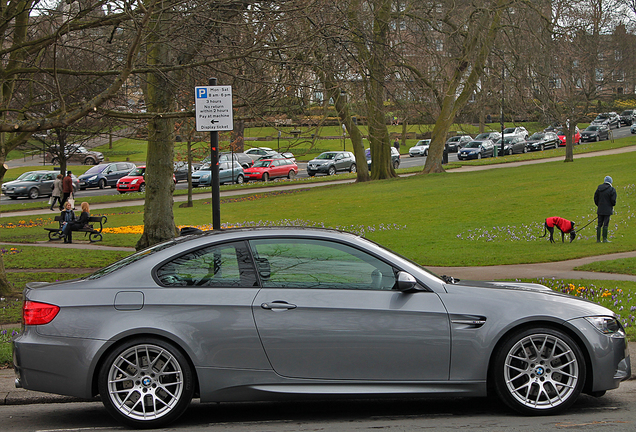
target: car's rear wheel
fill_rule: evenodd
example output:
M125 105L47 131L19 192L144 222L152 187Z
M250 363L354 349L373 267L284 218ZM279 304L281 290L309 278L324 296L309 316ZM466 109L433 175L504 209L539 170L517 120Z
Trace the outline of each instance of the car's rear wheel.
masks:
M191 366L186 358L177 347L168 342L150 337L132 339L113 350L105 360L99 372L98 381L99 390L103 404L111 415L127 425L139 428L156 428L161 427L177 419L189 405L194 393L194 378Z
M355 173L357 172L357 168L356 164L352 164L350 167L350 173Z
M98 183L98 187L101 189L104 189L106 185L106 180L104 179L100 179Z
M294 170L290 170L288 174L288 179L294 179L296 176L296 172Z
M264 182L268 182L269 180L269 174L267 173L263 173L262 178Z
M334 166L330 166L328 169L328 175L333 176L331 175L335 175L336 171L335 167Z
M139 192L143 193L144 191L145 193L145 183L142 183L139 187Z
M31 188L28 193L30 199L36 199L38 198L40 194L38 189L34 187L35 188Z
M244 176L239 174L237 177L236 182L238 184L243 184L244 182Z
M493 366L492 375L497 393L504 403L516 411L526 414L544 415L557 413L569 407L578 397L584 385L586 369L584 357L577 343L566 334L556 329L539 327L526 329L508 337L501 346L496 354Z
M396 160L393 164L393 167L396 171L399 167L399 162L397 161Z

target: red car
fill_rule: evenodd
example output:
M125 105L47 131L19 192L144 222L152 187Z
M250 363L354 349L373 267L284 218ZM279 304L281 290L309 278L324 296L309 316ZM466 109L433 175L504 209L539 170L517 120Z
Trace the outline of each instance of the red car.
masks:
M563 130L560 130L556 131L560 141L558 146L566 146L566 138L565 133ZM581 136L580 131L578 127L575 128L575 133L573 136L573 143L577 146L580 142Z
M118 192L122 193L131 192L145 192L145 172L146 166L138 166L129 172L128 175L119 179L116 185ZM177 183L176 178L173 173L173 180L175 184Z
M286 177L290 179L294 178L298 173L298 167L294 160L284 158L282 159L263 159L255 161L253 166L244 170L245 181L254 180L260 180L267 181L274 178L281 177Z

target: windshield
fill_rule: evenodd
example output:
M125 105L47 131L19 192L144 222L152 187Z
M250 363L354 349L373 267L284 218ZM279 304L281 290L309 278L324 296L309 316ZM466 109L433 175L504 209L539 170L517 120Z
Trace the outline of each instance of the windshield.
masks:
M415 145L418 146L425 146L430 145L430 141L432 140L421 140Z
M489 139L490 135L490 133L483 133L476 136L476 140L482 140Z
M515 128L508 128L504 129L504 134L513 133L515 132Z
M87 174L95 174L100 173L105 169L107 165L105 164L101 165L97 165L92 167L84 173Z
M39 181L43 174L31 172L32 173L26 173L29 174L19 180L28 181Z
M626 110L624 111L619 115L624 116L632 115L633 111L634 110Z
M256 167L269 167L269 166L271 162L270 160L259 160L255 162L253 166Z
M464 147L467 148L479 148L482 143L478 141L473 141L469 143Z
M596 131L600 129L600 127L598 126L589 126L585 129L588 131Z
M460 140L460 137L453 137L449 139L448 142L456 142Z
M603 120L608 118L608 115L604 114L600 114L595 118L598 120Z
M32 172L26 172L22 174L15 180L23 180L30 175L34 173Z
M138 167L134 169L127 175L132 176L143 176L146 168Z
M332 153L326 152L321 154L315 159L322 160L331 160L335 158L336 154L337 153Z
M531 140L539 140L545 137L545 134L543 133L535 133L528 139Z

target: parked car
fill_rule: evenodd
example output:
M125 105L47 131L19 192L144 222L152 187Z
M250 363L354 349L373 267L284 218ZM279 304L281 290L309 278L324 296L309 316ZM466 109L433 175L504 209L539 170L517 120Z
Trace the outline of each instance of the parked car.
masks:
M529 134L525 127L511 127L509 128L505 128L503 133L504 137L507 136L521 136L525 139L527 139L529 135Z
M566 145L566 141L565 128L563 129L556 130L557 135L559 139L559 146L564 146ZM573 140L574 145L578 145L580 143L581 135L578 126L576 127L575 128L575 132L572 138Z
M620 117L614 112L610 112L608 113L604 113L598 114L596 118L590 123L593 125L606 125L610 129L613 127L620 128Z
M176 182L183 181L187 181L188 175L188 163L184 161L175 161L174 164L173 173ZM193 162L191 171L193 174L196 170L196 165Z
M581 132L581 141L587 142L588 141L597 141L609 139L609 128L605 125L589 125L585 130Z
M447 276L439 277L374 242L349 233L317 228L251 228L218 230L181 237L138 252L88 276L55 283L29 282L23 292L23 329L12 340L16 387L89 399L99 394L108 413L131 428L163 428L184 413L196 392L201 402L247 401L291 398L414 397L429 395L484 397L492 391L506 406L526 415L548 415L563 412L584 392L599 397L632 376L626 334L616 314L601 305L533 283L513 282L462 282Z
M390 147L391 151L391 162L394 169L398 169L401 161L399 151L394 147ZM370 171L372 167L372 163L370 147L365 150L365 154L368 166L369 171Z
M278 153L277 151L266 156L261 156L256 158L255 161L257 160L264 159L278 159L282 158L289 159L294 162L296 162L296 158L294 157L293 153L289 152Z
M560 141L559 138L555 132L545 131L547 132L537 132L530 136L527 140L527 144L528 150L533 151L543 151L549 148L557 148Z
M503 154L511 155L515 153L527 153L527 142L522 136L518 135L512 136L507 136L503 138L504 149ZM497 141L496 145L499 151L501 148L502 139L501 138Z
M115 162L113 163L101 164L91 168L79 177L81 190L97 187L103 190L107 185L113 188L117 188L117 181L121 178L127 175L130 171L136 167L132 162Z
M474 139L469 135L458 135L450 138L446 141L446 148L448 152L457 152L469 142Z
M474 141L479 141L490 140L494 142L501 138L501 133L494 131L489 131L491 132L486 132L478 134L474 139Z
M634 122L635 117L636 119L636 110L630 109L629 110L625 110L621 112L620 117L620 124L622 125L626 125L631 126Z
M144 165L133 168L126 176L124 176L117 180L116 187L118 192L122 193L131 192L145 192L145 174L146 166ZM175 184L178 183L174 174L173 175L173 180Z
M22 174L15 180L3 183L1 189L3 194L11 199L16 199L20 197L24 197L32 199L36 199L41 196L50 196L52 192L54 180L60 172L49 170L41 170L39 171L30 171ZM79 190L79 180L74 174L70 174L73 181L73 191Z
M632 134L636 134L636 124L633 124L630 128L631 135Z
M286 177L293 180L298 173L298 167L296 163L290 159L284 158L277 159L262 159L255 161L254 165L244 171L245 179L246 181L253 180L263 180L265 182L278 177Z
M272 155L278 152L270 148L266 147L256 147L248 149L244 152L254 160L256 160L264 156Z
M232 183L243 184L245 179L244 170L240 163L238 161L234 161L233 167L229 161L219 162L219 184ZM208 169L201 169L192 174L192 187L205 186L210 186L212 183L212 174L208 167Z
M429 139L425 139L427 140L421 140L417 142L415 146L411 147L409 150L409 155L410 157L421 156L427 156L431 140Z
M249 155L241 152L235 153L226 152L219 154L219 162L229 162L232 157L234 161L238 161L242 168L248 168L252 166L254 162L254 158Z
M315 158L309 161L307 165L307 173L309 176L313 176L319 173L330 175L334 175L338 171L344 171L354 173L357 169L355 157L353 153L346 151L329 151L322 153Z
M459 160L477 159L481 159L487 157L492 157L494 154L494 145L493 141L489 140L485 140L481 141L470 141L467 145L460 149L457 156Z
M68 145L64 147L64 152L67 162L71 162L80 163L86 165L95 165L102 162L104 159L102 152L90 151L83 146L77 145ZM46 161L55 165L60 163L59 157L60 153L57 146L51 146L45 156Z

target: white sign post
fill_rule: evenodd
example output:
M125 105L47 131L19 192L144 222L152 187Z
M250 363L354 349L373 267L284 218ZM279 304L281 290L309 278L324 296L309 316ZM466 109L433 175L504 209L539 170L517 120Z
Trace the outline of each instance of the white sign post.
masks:
M233 130L233 117L232 90L231 86L203 86L195 88L196 131L229 131Z

